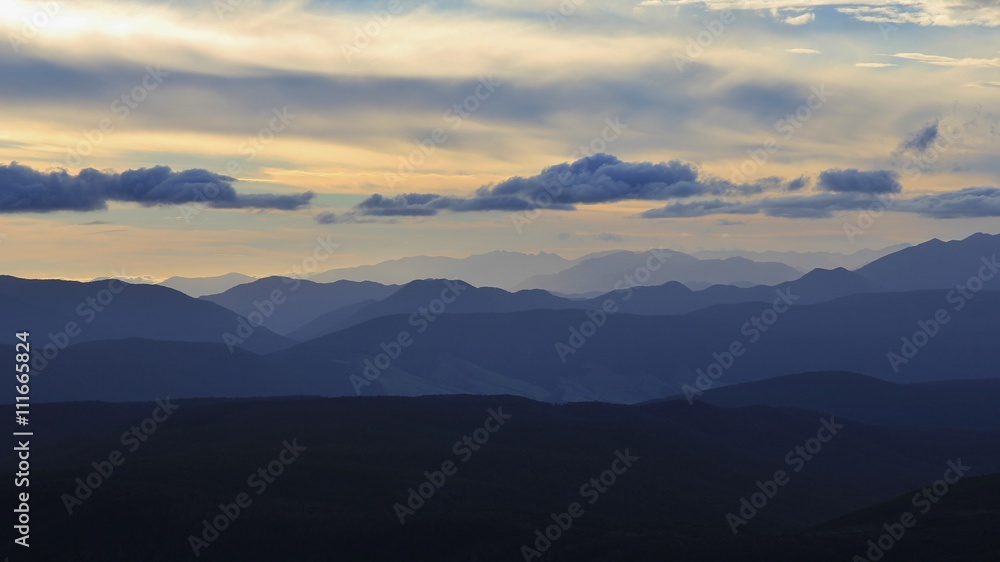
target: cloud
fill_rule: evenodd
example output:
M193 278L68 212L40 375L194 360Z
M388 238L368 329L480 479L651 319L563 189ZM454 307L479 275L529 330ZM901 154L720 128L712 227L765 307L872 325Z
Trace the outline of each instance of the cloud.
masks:
M925 26L1000 26L1000 6L991 0L799 0L652 0L639 5L653 6L701 5L714 10L803 10L829 6L844 14L863 22L900 24L907 23Z
M862 62L864 63L856 63L855 66L862 68L884 68L895 67L899 65L889 63L864 62Z
M804 48L794 48L790 49L785 49L786 52L796 54L821 54L821 52L817 50Z
M319 224L336 224L338 221L336 214L332 212L323 212L315 215L314 220Z
M866 193L873 194L896 193L902 191L902 185L898 182L899 173L889 170L863 171L852 169L841 170L835 169L822 172L819 177L818 186L821 190L838 193Z
M760 204L749 202L729 202L719 199L686 203L681 202L668 205L664 207L645 211L640 216L644 218L678 218L699 217L720 214L758 214L761 210Z
M357 213L370 216L432 216L442 209L457 212L490 211L520 211L536 208L556 210L574 210L577 205L608 203L626 200L667 200L709 195L750 194L780 188L780 178L765 178L755 183L738 185L721 179L709 177L702 178L695 167L676 160L668 162L624 162L611 155L600 153L571 162L545 167L539 175L526 177L515 176L494 185L481 186L471 197L448 197L430 193L407 193L390 197L374 194L354 207Z
M616 234L607 232L603 232L595 236L600 240L610 242L618 242L622 241L622 237Z
M422 194L416 193L400 194L390 198L376 193L360 203L355 207L361 214L373 216L427 216L436 214L438 209L447 199L435 194Z
M796 26L800 25L804 25L812 22L816 20L815 14L811 12L808 12L800 15L788 17L781 21L787 24Z
M987 59L977 58L957 58L945 56L934 55L930 55L919 53L898 53L896 54L882 55L903 59L916 61L939 66L966 67L1000 67L1000 58Z
M716 222L717 225L722 226L734 226L742 225L746 224L742 221L726 219L718 219Z
M686 218L725 214L745 215L760 214L783 218L826 218L832 216L834 212L841 211L866 209L880 200L870 194L854 193L823 193L813 195L767 198L755 201L730 201L716 200L692 203L676 203L662 208L649 210L639 215L644 218Z
M896 154L901 154L907 152L923 153L940 137L939 124L939 120L935 120L912 134L902 141L897 149Z
M497 184L480 187L471 198L453 197L429 193L398 194L391 197L375 194L358 204L349 215L374 217L433 216L443 209L455 212L488 211L518 211L538 209L574 210L578 204L610 203L627 200L652 200L697 199L647 211L641 215L650 218L702 216L717 214L765 214L784 217L807 217L828 216L835 210L864 208L872 200L866 196L898 193L902 189L898 173L890 170L861 171L854 169L834 169L821 172L816 188L825 193L812 196L767 198L754 201L727 200L726 197L746 197L769 192L798 192L811 185L811 179L804 175L791 180L775 177L761 178L750 184L736 184L716 178L699 176L698 169L677 161L655 164L644 162L627 163L607 154L597 154L582 159L545 168L539 175L526 178L515 176Z
M899 202L898 210L914 213L933 218L962 218L995 217L1000 216L1000 188L992 187L970 187L958 191L919 196Z
M173 205L197 202L216 208L247 208L293 210L308 205L313 196L312 192L289 195L257 194L238 194L231 184L236 179L199 169L176 172L165 166L129 170L120 174L86 169L73 176L64 170L41 172L13 162L9 165L0 165L0 213L72 211L84 212L107 209L107 201L134 202L146 207Z
M860 193L824 193L812 195L768 198L757 201L729 201L717 200L687 203L675 203L661 208L649 210L639 215L644 218L688 218L722 214L739 215L763 214L769 216L787 218L828 218L837 212L876 209L918 214L929 218L942 219L1000 217L1000 187L972 187L956 191L917 196L910 198L894 198L882 194Z
M811 178L804 175L790 181L786 185L786 189L789 191L797 191L809 186L811 183Z

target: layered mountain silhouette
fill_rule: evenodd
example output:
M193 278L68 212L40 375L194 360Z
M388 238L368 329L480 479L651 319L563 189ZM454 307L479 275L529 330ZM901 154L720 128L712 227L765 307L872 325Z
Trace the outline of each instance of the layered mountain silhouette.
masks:
M775 262L784 263L802 271L807 272L817 268L826 269L844 268L854 270L880 258L910 246L910 244L902 243L879 249L863 249L847 254L828 252L762 251L758 252L737 250L728 251L724 250L706 250L691 252L690 254L701 259L724 259L734 257L741 257L760 262Z
M186 342L223 342L225 333L235 333L238 327L238 316L221 306L189 297L173 289L154 285L130 284L113 280L82 282L55 280L31 280L0 275L0 299L5 313L0 316L0 329L9 334L25 331L32 333L37 352L49 344L61 348L78 343L109 339L140 338ZM295 342L259 326L242 341L232 345L265 354L286 347Z
M38 388L38 397L51 401L85 399L144 400L171 387L180 395L232 397L307 394L328 395L512 394L552 402L595 400L634 403L801 372L843 370L898 383L998 378L991 356L1000 323L1000 281L991 270L999 236L977 235L958 242L928 242L884 257L857 271L816 269L791 282L747 287L716 285L695 292L677 281L649 287L625 285L592 299L571 299L540 290L507 291L448 279L423 279L396 286L350 281L324 283L276 277L257 280L199 300L165 287L106 281L85 283L0 277L0 297L8 332L31 330L36 352L59 350L58 357L44 359L51 375ZM963 272L914 281L913 271L954 271L963 263ZM951 282L968 284L970 275L981 281L961 291ZM107 384L89 388L82 380L105 378ZM155 381L134 377L136 364ZM739 356L727 357L735 343L744 351ZM914 284L933 284L935 289L913 290Z
M1000 262L995 261L1000 251L1000 235L977 233L964 239L945 242L936 239L893 253L856 270L859 275L890 290L903 291L926 289L950 289L966 283L982 271L991 276L997 275Z
M216 294L223 292L233 287L254 281L254 277L238 273L231 273L220 276L191 278L178 276L171 277L159 283L159 284L179 291L193 297Z
M262 316L266 327L280 334L287 334L330 312L361 303L371 303L383 299L397 291L398 286L390 286L368 281L340 281L329 283L318 283L308 280L283 277L268 277L232 288L222 293L205 296L201 299L217 304L246 317L255 312Z
M516 252L497 251L460 258L424 256L410 257L392 260L373 265L334 269L312 276L312 280L323 283L341 280L373 281L385 284L404 284L414 279L439 278L462 279L473 285L512 288L527 277L558 272L568 267L574 262L551 253L524 254Z
M754 262L745 258L709 259L702 260L683 253L667 250L652 250L645 252L616 252L596 257L584 258L571 267L557 273L532 277L518 284L517 289L537 288L565 294L584 294L596 291L607 292L624 285L658 285L668 282L745 285L774 284L798 278L801 272L787 265L775 262Z

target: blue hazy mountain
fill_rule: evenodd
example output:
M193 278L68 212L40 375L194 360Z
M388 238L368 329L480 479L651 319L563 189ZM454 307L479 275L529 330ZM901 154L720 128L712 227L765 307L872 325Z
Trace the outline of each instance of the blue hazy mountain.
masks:
M540 309L586 308L588 303L559 297L542 290L525 290L510 292L495 287L476 287L462 280L424 279L409 282L382 299L359 306L328 312L289 334L294 339L305 341L379 317L402 314L420 314L422 307L430 315L471 313L476 312L511 312ZM442 295L451 302L443 300Z
M877 259L910 246L907 242L878 249L863 249L846 254L842 253L818 251L756 251L734 250L705 250L690 252L690 254L701 259L723 259L733 257L741 257L760 262L775 262L784 263L803 272L807 272L817 268L828 269L845 268L849 270L855 270Z
M333 269L311 276L311 280L323 283L341 280L368 281L400 285L416 279L435 278L462 279L473 285L511 288L530 276L558 272L572 265L572 261L551 253L526 254L517 252L497 251L461 258L434 256L416 256L391 260L372 265Z
M286 334L301 327L326 313L363 302L380 300L396 292L399 288L369 281L340 281L329 283L318 283L308 280L280 277L268 277L234 287L222 293L203 296L202 299L220 305L245 317L256 311L264 318L264 326L279 334Z
M189 277L173 276L159 283L160 285L174 289L193 297L221 293L237 285L249 283L257 278L238 273L229 273L224 275L209 277L199 277L193 278Z
M857 270L857 274L892 291L904 291L926 289L950 289L967 283L969 279L978 275L981 270L992 277L997 276L996 268L1000 268L1000 262L995 261L1000 252L1000 235L977 233L962 240L944 241L936 239L898 251L875 261ZM1000 280L993 279L992 288L1000 288Z
M115 280L84 282L57 280L31 280L0 275L0 301L4 306L4 314L0 316L0 329L9 334L29 330L38 352L47 344L63 347L89 341L128 338L197 342L223 342L225 333L235 333L239 325L237 315L217 304L192 298L178 291L158 285L130 284ZM262 354L289 346L294 342L259 326L237 345Z
M743 285L776 284L798 278L802 272L785 264L774 262L759 263L744 258L710 259L701 260L689 255L669 250L652 250L645 252L620 251L582 259L572 266L557 273L532 277L518 284L517 289L542 289L565 294L583 294L596 291L607 292L625 284L660 285L667 282Z

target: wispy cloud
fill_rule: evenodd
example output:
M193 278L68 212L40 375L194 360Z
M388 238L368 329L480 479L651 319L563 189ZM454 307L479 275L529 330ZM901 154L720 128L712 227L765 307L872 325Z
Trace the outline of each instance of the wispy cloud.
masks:
M799 15L787 17L782 20L786 24L798 26L799 25L804 25L813 22L816 18L815 14L811 12L807 12Z
M898 53L894 54L882 55L903 59L916 61L939 66L966 67L1000 67L1000 58L985 59L983 58L959 58L936 55L931 55L919 53Z

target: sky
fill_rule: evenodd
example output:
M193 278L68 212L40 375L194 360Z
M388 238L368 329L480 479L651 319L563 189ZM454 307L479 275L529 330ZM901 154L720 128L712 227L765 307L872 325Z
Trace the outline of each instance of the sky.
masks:
M1000 5L992 0L739 0L363 2L219 0L157 2L0 0L0 109L0 254L6 275L84 279L112 275L155 280L175 275L208 276L235 271L255 275L287 273L315 252L320 240L339 245L319 270L366 264L409 255L463 256L497 250L558 253L568 258L610 249L851 251L996 231L1000 207Z

